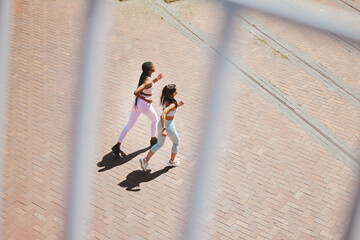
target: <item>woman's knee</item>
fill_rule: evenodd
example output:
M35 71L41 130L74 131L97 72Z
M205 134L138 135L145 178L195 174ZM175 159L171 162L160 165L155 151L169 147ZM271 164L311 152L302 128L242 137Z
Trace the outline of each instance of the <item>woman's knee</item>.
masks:
M128 131L129 130L134 126L135 122L136 121L129 121L125 127Z
M178 148L179 144L173 143L172 150L171 152L173 153L177 153L178 152Z
M155 144L151 149L152 152L155 153L164 145L164 142L159 142Z
M159 119L157 115L155 115L157 114L153 115L151 120L152 122L152 124L158 124Z
M176 137L175 141L173 141L173 144L178 146L180 143L181 142L179 137L178 136L177 134Z
M166 141L161 141L159 139L157 144L159 145L159 148L163 147L163 146L165 142Z

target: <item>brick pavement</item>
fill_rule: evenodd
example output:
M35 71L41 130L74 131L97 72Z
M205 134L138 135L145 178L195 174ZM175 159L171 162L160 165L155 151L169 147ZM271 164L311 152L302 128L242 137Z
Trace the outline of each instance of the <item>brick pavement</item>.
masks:
M31 2L19 1L14 20L14 29L10 92L10 100L8 117L9 121L7 139L8 148L6 150L4 193L4 230L2 239L61 239L64 225L64 208L67 173L71 137L72 113L76 98L74 80L78 77L77 70L79 66L80 37L84 13L84 4L76 3L35 1Z
M269 39L264 37L252 36L248 32L239 22L233 27L236 29L233 34L232 50L240 59L266 79L270 81L282 91L299 104L308 112L320 120L328 127L353 146L357 148L359 122L353 120L358 118L359 110L331 89L325 86L316 78L311 76L303 70L303 64L299 64L283 52L281 48L272 46ZM331 58L327 57L326 61L338 61L335 67L329 69L327 64L315 57L316 62L325 66L329 72L336 70L331 74L339 76L347 85L351 92L358 82L356 73L350 70L359 64L360 58L346 51L341 46L332 44L328 47L329 43L335 43L326 35L322 35L313 30L307 30L314 32L314 36L307 32L307 38L299 40L300 32L299 28L303 30L307 28L292 25L279 20L260 14L252 13L253 18L261 19L260 23L264 26L269 25L269 29L276 35L280 30L286 35L284 39L302 51L298 46L302 44L307 50L303 52L312 58L309 52L314 50L320 51L324 54L332 54ZM198 1L196 4L187 4L179 2L173 5L179 12L184 14L190 22L196 25L209 36L215 38L218 42L221 38L219 28L223 20L219 19L211 18L212 15L220 15L221 7L210 3ZM316 46L321 45L324 50L313 47L310 42L316 42ZM293 32L298 31L298 35L285 34L288 30ZM343 75L347 70L348 79L344 78ZM339 68L345 69L340 73ZM202 8L198 7L203 4ZM261 60L263 63L259 64ZM319 34L322 38L318 37Z
M133 0L117 3L109 3L113 9L113 23L106 52L108 60L103 81L104 97L102 111L99 117L99 137L96 158L89 160L94 178L90 184L93 194L91 224L87 239L182 239L186 220L190 207L188 201L191 194L193 177L201 146L202 124L205 120L210 87L206 85L215 63L205 52L140 0ZM234 73L229 73L229 78L236 81L237 97L233 105L232 131L223 144L227 157L216 164L220 181L213 190L210 202L213 212L202 222L208 226L204 239L342 239L356 184L356 173L326 149L253 90L239 81ZM72 110L76 102L75 80L78 76L81 36L85 4L81 2L69 4L63 1L48 2L38 1L24 2L15 20L14 50L12 56L12 73L9 114L8 147L6 153L4 197L5 206L3 239L63 239L66 179L70 159ZM157 105L162 85L173 82L179 86L179 99L184 99L185 105L177 114L176 123L181 139L179 154L182 161L181 168L164 169L171 145L169 140L151 161L151 173L143 176L137 159L145 154L150 132L149 121L142 115L124 141L122 148L126 155L124 159L114 160L109 151L127 121L133 99L132 93L139 77L141 63L150 59L156 64L157 73L163 72L165 77L154 90L154 107L159 115L161 110ZM306 110L313 108L318 111L317 118L325 123L354 147L358 131L348 118L357 118L358 110L322 85L299 67L273 53L268 46L254 43L254 35L243 33L254 55L250 66L292 97L302 87L299 81L287 87L274 77L275 71L280 79L285 68L285 73L300 72L309 82L302 92L310 94L293 100L308 100ZM223 21L206 14L217 13L210 1L181 1L170 4L215 40L220 33L213 23ZM256 62L270 65L275 69L267 76L265 69L256 68ZM325 96L335 104L327 106L317 99ZM344 115L345 120L337 118L335 113ZM335 103L349 110L337 109ZM105 166L100 168L95 165L100 161ZM351 63L346 59L343 68Z
M246 35L244 29L238 36L235 32L235 39L239 39L241 35L244 35L240 43L238 40L236 46L241 44L241 48L234 48L234 52L246 63L253 69L266 79L270 80L277 87L295 101L303 108L323 123L350 144L355 146L359 137L358 130L359 122L353 119L358 119L360 110L340 96L333 90L326 86L313 76L305 71L294 60L281 53L281 49L275 48L259 37Z
M308 28L300 26L295 26L290 23L274 18L269 22L269 16L263 15L257 15L258 19L280 36L308 55L316 61L326 67L330 71L359 90L359 83L355 80L359 70L355 70L355 69L359 62L359 57L349 52L326 35L321 32ZM302 38L300 42L298 39L305 35L312 37ZM276 25L280 25L283 27L273 27Z

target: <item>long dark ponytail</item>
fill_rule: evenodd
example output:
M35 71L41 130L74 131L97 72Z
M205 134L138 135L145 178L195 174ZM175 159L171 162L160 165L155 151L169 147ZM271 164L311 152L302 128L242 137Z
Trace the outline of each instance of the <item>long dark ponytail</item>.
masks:
M178 105L178 104L173 95L176 90L176 85L174 84L171 84L167 85L163 88L161 98L160 96L160 101L161 105L163 105L167 102L172 103L174 103L177 109Z
M142 64L142 73L139 79L138 85L137 87L141 86L144 82L146 78L147 77L149 76L149 72L151 68L152 64L153 66L152 62L146 62ZM136 96L135 102L135 106L137 105L137 101L138 99Z

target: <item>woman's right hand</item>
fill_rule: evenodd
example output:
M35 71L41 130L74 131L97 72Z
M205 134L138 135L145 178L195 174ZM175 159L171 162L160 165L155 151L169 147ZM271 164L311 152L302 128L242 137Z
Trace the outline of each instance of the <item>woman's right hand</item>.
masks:
M145 100L146 102L151 104L152 103L152 99L150 98L145 98Z
M184 105L184 102L182 101L180 101L178 105L180 107Z
M166 136L167 135L165 127L163 130L162 128L162 136Z

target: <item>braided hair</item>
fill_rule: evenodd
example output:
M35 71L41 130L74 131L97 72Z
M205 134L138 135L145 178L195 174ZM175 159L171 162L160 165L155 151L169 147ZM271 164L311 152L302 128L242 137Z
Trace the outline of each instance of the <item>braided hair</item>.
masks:
M142 73L139 79L138 85L137 87L141 86L144 82L147 77L149 76L149 72L151 68L151 66L154 64L151 62L146 62L142 64ZM135 106L137 105L137 101L138 99L136 96L135 102Z

